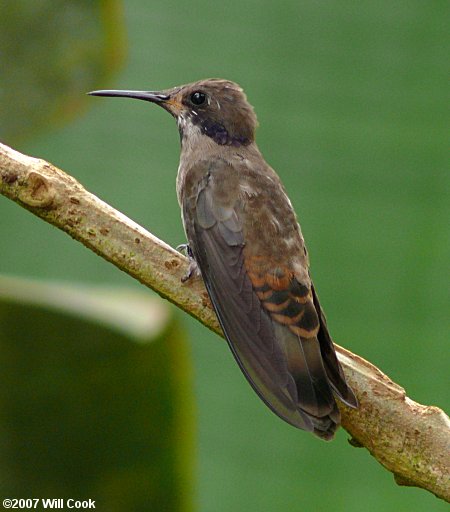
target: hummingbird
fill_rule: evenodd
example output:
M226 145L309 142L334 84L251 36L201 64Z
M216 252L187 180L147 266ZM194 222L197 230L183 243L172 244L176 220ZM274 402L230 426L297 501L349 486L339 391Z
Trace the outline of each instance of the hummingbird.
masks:
M181 144L180 160L176 182L176 190L187 240L186 248L191 262L185 281L197 274L201 275L231 351L245 377L264 403L277 415L291 425L310 432L325 440L332 439L341 419L335 398L355 409L359 404L343 373L309 272L309 259L303 236L293 206L279 177L264 159L255 141L256 115L242 88L232 81L221 79L207 79L160 91L100 90L87 93L96 96L135 98L159 105L173 116L177 122Z

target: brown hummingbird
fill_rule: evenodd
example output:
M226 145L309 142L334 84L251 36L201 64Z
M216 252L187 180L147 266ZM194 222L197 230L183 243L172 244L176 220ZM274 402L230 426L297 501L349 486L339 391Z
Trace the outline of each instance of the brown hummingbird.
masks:
M187 251L192 261L187 279L193 275L195 266L200 272L231 350L243 373L258 395L274 413L290 424L313 433L324 439L331 439L340 423L340 414L335 397L352 407L357 407L357 401L346 381L335 351L310 275L308 254L295 212L278 175L265 161L255 142L256 116L243 91L236 83L221 79L208 79L162 91L101 90L88 93L92 95L134 98L158 104L176 118L181 140L181 152L176 187L188 244Z

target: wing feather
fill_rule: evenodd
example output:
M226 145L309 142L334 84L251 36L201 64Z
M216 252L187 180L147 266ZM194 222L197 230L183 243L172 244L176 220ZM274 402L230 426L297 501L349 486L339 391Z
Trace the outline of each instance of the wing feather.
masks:
M282 268L268 264L271 272L266 272L268 263L259 258L255 263L246 258L242 213L242 207L238 201L230 202L218 201L209 182L205 180L197 194L183 204L185 225L190 247L201 271L205 284L231 350L244 374L261 399L278 415L289 423L327 439L332 437L340 419L332 389L347 403L352 404L354 397L346 383L329 337L323 315L312 287L299 282L293 274Z
M192 251L201 270L204 281L232 352L247 379L260 397L274 412L290 423L305 430L313 431L312 421L296 407L295 397L291 395L295 385L288 386L290 378L285 355L276 342L272 322L269 316L262 307L246 271L243 252L244 243L242 231L234 232L233 236L229 236L229 232L220 227L223 223L216 219L215 224L205 229L198 221L194 225L194 235L190 241ZM204 217L210 219L213 210L209 210ZM207 204L207 200L203 200L203 205Z

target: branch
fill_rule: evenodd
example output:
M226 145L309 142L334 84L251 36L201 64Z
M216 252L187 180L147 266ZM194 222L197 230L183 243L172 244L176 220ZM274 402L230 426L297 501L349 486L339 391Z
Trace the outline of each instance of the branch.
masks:
M187 260L175 250L87 191L73 178L47 162L26 156L0 144L0 193L68 234L201 322L219 335L223 336L202 281L195 280L187 285L181 285L180 280L187 270ZM418 404L407 397L403 388L393 382L377 368L357 355L337 346L338 354L348 380L360 402L359 409L353 410L341 404L342 424L352 437L351 444L366 447L373 456L393 474L398 484L423 488L450 502L450 421L443 411L436 407Z

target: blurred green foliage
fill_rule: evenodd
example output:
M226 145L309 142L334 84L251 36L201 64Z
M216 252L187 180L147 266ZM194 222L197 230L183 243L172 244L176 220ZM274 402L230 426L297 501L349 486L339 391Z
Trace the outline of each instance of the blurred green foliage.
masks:
M94 1L78 0L66 0L62 2L47 0L32 2L25 0L2 0L0 26L0 63L1 67L0 108L2 121L0 125L0 139L11 144L52 124L60 124L79 114L84 99L80 92L91 88L94 82L111 76L123 59L124 51L123 23L117 0Z
M28 280L0 278L0 357L2 369L0 373L0 495L4 497L93 499L100 510L142 512L152 510L171 512L192 510L192 462L193 418L189 388L188 361L180 328L163 305L142 293L127 294L122 288L72 287L62 284L41 284ZM135 310L142 314L136 321Z
M413 400L448 408L448 317L447 274L450 244L448 227L450 182L446 150L446 64L449 48L447 4L439 2L368 0L346 3L330 0L321 3L310 0L277 3L262 1L215 3L197 0L188 3L132 0L124 2L129 52L126 68L116 81L98 81L93 88L158 89L216 75L240 82L259 116L258 142L264 154L282 178L300 218L311 256L312 273L336 341L373 362L404 387ZM182 317L191 337L196 371L196 398L199 404L198 465L198 511L205 512L296 510L373 511L444 510L445 505L423 490L396 487L392 477L363 450L351 449L342 430L333 443L323 443L282 423L265 408L244 381L224 343L189 318ZM152 105L127 100L90 98L92 110L67 126L22 144L16 148L47 159L67 170L92 191L174 246L184 241L174 187L178 156L178 134L172 118ZM1 272L84 281L137 284L68 238L4 199L0 204ZM22 98L11 99L19 109Z

